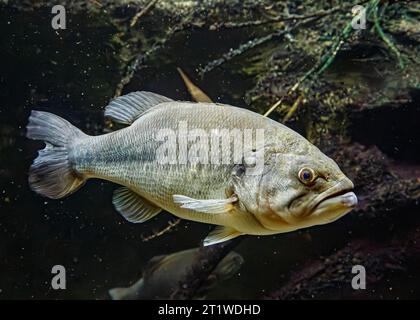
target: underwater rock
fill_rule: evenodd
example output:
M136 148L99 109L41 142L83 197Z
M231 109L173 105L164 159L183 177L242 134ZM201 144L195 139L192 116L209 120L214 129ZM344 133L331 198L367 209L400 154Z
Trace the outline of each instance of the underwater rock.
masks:
M331 255L315 261L308 262L300 269L293 272L289 280L278 290L270 294L265 298L282 300L301 299L319 299L323 297L361 298L368 298L377 284L385 280L406 273L409 268L413 269L420 260L420 233L419 229L415 229L388 242L377 242L367 239L361 239L350 242L346 247ZM362 265L366 271L366 290L354 290L351 285L352 279L355 275L352 271L354 265Z

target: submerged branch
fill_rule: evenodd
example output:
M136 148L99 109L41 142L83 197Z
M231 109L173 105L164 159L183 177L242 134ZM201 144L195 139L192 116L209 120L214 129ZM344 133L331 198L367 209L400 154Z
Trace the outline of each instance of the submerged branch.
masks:
M172 221L169 221L167 226L165 228L155 232L148 236L142 236L142 241L145 242L152 240L156 238L173 230L181 221L181 219L176 219Z
M186 87L192 98L197 102L204 102L211 103L213 102L207 94L203 92L200 88L193 83L183 71L182 69L178 67L177 70L183 80Z
M397 58L400 69L404 69L404 63L400 53L396 46L384 32L381 26L378 15L378 6L376 6L373 11L374 23L375 28L377 32L380 37L389 48L391 51L396 57Z
M322 74L327 68L331 65L342 46L351 34L353 29L351 21L347 23L345 28L335 40L333 45L328 51L320 60L317 64L316 64L308 71L290 88L286 94L286 96L290 96L292 94L297 91L301 84L314 75L315 75L314 79L315 78ZM284 118L283 122L289 120L293 115L299 105L300 101L296 100L295 102ZM278 107L283 102L284 96L278 100L265 114L267 116Z
M321 17L343 10L348 9L346 8L337 7L327 10L322 10L304 15L292 14L282 15L264 20L258 20L239 22L225 22L215 23L209 28L212 30L223 28L240 28L256 26L287 21L292 21L303 20L308 19L314 17Z
M137 22L139 18L140 18L149 12L158 1L159 0L151 0L148 4L133 17L130 23L130 27L133 27Z
M310 24L325 16L325 14L323 15L311 16L311 17L304 19L293 25L294 26L287 27L283 30L279 30L262 37L254 39L242 44L235 49L231 49L228 53L223 54L221 58L211 61L207 65L200 69L199 73L202 78L206 73L207 73L238 56L246 52L263 44L276 39L280 39L284 36L297 29L300 27Z
M147 58L164 46L166 42L170 37L167 40L165 37L165 40L154 44L151 49L143 53L138 54L137 56L127 68L125 74L120 81L117 86L114 95L115 98L121 95L124 88L132 79L136 71L138 71L141 65L143 65ZM175 33L179 29L171 29L168 33Z
M288 121L294 113L302 101L303 100L303 96L301 94L296 100L288 112L285 117L284 117L282 122L284 123Z

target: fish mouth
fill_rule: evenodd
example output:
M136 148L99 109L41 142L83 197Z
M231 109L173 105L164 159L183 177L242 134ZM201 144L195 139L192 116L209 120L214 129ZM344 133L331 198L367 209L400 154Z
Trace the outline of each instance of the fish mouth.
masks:
M328 207L332 205L341 205L346 207L353 208L357 205L357 198L354 192L349 190L345 190L332 195L331 195L323 199L314 209L316 210L322 208Z
M356 196L353 190L353 183L348 179L344 179L336 185L317 197L314 201L314 205L310 211L310 215L317 216L323 215L327 220L332 221L346 213L350 211L357 206L358 201Z

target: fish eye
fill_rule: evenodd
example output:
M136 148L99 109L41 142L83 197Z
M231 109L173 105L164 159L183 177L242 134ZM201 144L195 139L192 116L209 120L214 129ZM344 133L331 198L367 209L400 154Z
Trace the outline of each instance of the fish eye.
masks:
M300 168L298 175L300 181L305 184L308 185L314 182L317 177L315 172L314 170L310 168L305 167L301 169Z

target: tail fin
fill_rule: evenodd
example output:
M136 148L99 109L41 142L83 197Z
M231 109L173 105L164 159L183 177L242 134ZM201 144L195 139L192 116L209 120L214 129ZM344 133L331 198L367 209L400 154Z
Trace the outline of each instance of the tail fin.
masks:
M63 197L75 191L84 183L85 179L74 170L69 159L69 149L74 140L86 137L88 136L67 121L58 116L51 113L33 110L29 118L29 122L27 128L27 137L36 140L42 140L46 143L46 147L38 152L38 156L34 161L29 171L29 184L32 190L44 196L55 199Z
M112 300L141 300L145 298L143 294L143 290L144 282L143 278L140 278L139 280L132 285L128 287L119 287L111 289L108 292Z
M134 300L134 298L130 297L128 288L112 288L114 289L110 289L108 292L112 300Z

